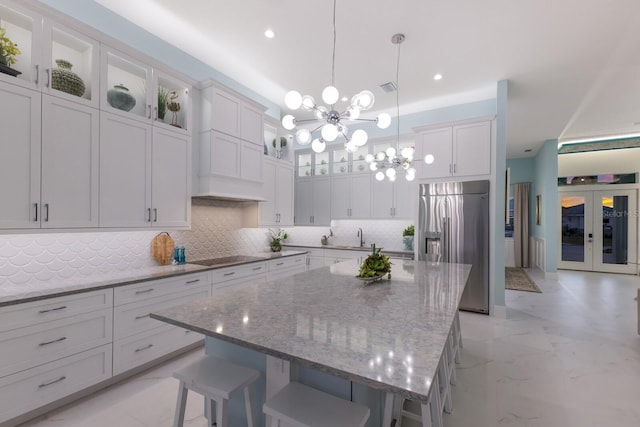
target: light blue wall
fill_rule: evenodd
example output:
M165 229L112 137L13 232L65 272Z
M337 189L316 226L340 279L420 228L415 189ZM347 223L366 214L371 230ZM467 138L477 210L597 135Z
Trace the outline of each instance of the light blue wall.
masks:
M494 220L491 232L491 244L494 249L491 270L494 276L494 304L497 306L505 306L505 283L504 226L505 198L505 185L507 130L508 80L502 80L498 82L496 106L497 115L496 120L496 139L495 168L495 189Z
M510 196L513 196L513 184L520 183L530 183L529 204L529 230L533 230L535 223L535 196L536 192L535 181L535 157L527 157L529 158L507 159L506 161L506 165L510 170Z
M281 113L278 105L258 94L252 91L206 64L128 21L95 2L87 0L39 0L44 4L84 23L106 34L188 76L197 81L213 79L267 107L267 114L279 118Z
M557 139L544 141L545 142L535 158L534 173L534 180L535 194L541 195L542 213L540 225L534 225L531 230L531 235L544 239L545 243L545 272L557 272L558 222L557 216L558 208L558 199L557 182L558 170Z

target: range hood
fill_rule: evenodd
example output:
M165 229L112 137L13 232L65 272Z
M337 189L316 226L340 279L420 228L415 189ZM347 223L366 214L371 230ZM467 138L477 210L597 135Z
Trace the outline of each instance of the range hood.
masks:
M246 195L222 194L210 193L212 194L203 194L193 195L191 199L196 199L213 200L222 201L245 202L263 202L267 200L262 197L257 197Z

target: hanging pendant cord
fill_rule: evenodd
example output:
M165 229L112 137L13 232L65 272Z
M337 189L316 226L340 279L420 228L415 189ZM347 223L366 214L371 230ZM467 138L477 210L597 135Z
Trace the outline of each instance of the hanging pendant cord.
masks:
M397 132L396 137L397 135L397 143L399 147L400 120L399 107L399 75L400 59L400 55L401 43L398 43L397 61L396 78L396 94L397 118L396 122Z
M336 41L336 6L337 0L334 0L333 11L333 42L332 65L332 75L331 84L334 88L335 86L335 63Z

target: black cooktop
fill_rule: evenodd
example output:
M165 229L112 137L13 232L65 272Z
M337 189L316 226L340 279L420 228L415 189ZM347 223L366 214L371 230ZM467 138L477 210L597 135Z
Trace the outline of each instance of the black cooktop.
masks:
M260 261L264 261L266 258L253 256L236 255L234 256L230 256L203 260L193 261L189 261L189 263L194 264L206 266L217 266L246 263Z

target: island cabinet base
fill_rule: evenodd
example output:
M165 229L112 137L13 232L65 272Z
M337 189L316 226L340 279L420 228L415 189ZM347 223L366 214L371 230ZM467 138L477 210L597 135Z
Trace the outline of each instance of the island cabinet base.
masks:
M205 354L235 361L233 362L259 370L261 374L260 379L256 382L253 399L255 408L262 408L268 394L276 392L291 379L338 397L364 405L370 408L371 412L366 427L377 427L381 425L384 406L385 393L358 383L303 366L297 366L254 350L211 337L205 337ZM239 394L229 399L229 425L246 425L246 419L243 396ZM259 413L256 418L257 425L265 425L265 416L260 409Z

